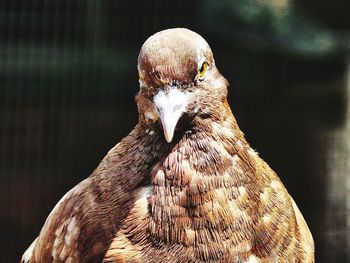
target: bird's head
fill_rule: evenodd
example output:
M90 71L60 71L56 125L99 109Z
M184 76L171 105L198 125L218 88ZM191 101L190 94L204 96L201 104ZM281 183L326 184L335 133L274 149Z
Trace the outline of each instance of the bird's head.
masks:
M212 52L208 44L201 36L194 32L187 29L179 28L175 28L158 32L147 39L141 48L138 59L138 68L140 87L140 91L136 98L140 118L147 123L154 123L160 121L163 128L165 138L167 142L171 142L179 120L182 116L186 116L189 121L197 116L206 118L222 103L226 100L227 92L227 82L222 76L216 68Z

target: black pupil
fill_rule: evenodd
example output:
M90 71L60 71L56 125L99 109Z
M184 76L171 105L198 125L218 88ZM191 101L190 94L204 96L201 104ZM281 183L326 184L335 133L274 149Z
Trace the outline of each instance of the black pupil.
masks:
M200 73L203 73L205 65L205 63L203 63L200 69Z

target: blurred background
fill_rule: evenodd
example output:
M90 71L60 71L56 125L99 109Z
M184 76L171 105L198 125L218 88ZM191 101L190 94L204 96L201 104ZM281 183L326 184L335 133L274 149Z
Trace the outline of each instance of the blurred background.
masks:
M138 90L138 79L136 64L139 49L148 36L160 30L172 27L186 27L199 33L209 42L215 55L216 63L223 74L230 81L229 98L232 109L249 142L279 175L306 218L316 243L316 262L350 262L350 59L350 3L346 0L227 0L218 1L108 0L103 1L43 0L9 0L0 2L0 234L0 262L17 262L22 254L39 232L48 214L63 194L92 172L108 150L130 131L137 121L137 115L134 97Z

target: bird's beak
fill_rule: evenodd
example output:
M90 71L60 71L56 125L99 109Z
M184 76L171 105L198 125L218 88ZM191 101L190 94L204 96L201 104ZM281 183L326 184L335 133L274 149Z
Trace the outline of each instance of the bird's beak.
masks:
M154 100L155 106L160 118L162 125L165 139L169 144L172 140L174 135L175 128L182 114L186 110L187 104L187 100L188 96L184 93L175 88L171 88L169 92L165 93L165 92L161 90L155 95Z

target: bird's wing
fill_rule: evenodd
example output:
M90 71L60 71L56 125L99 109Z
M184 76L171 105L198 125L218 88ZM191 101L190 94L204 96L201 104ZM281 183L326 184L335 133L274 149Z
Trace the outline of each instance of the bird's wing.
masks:
M29 263L31 260L33 253L33 251L36 245L37 239L37 237L28 248L22 256L20 263Z
M79 235L77 228L78 224L80 224L81 217L77 208L79 208L81 200L80 196L88 181L85 180L72 189L66 194L61 199L54 208L47 219L39 235L26 251L22 257L22 262L48 262L59 259L64 262L72 252L72 248Z
M120 159L120 153L125 147L116 147L110 151L93 174L69 191L57 204L48 217L38 237L23 255L22 262L100 262L120 225L122 219L124 219L133 205L133 190L138 187L138 182L142 181L142 175L133 173L132 176L125 159ZM129 161L133 159L128 157Z
M305 262L310 262L310 263L314 262L314 241L310 231L304 218L302 214L296 204L294 200L291 197L292 201L292 204L294 211L301 238L300 242L305 252Z
M23 262L96 262L101 262L105 253L122 223L132 208L135 200L134 191L139 187L148 171L152 166L156 151L149 145L153 145L140 127L136 126L134 130L119 143L109 151L92 175L70 190L57 204L48 217L38 237L23 256Z
M282 254L284 258L296 258L303 262L314 263L314 248L312 236L308 227L300 211L294 201L277 175L261 158L255 156L254 159L258 166L255 181L259 182L261 189L257 200L260 208L256 211L263 211L256 214L259 216L257 221L255 243L254 253L268 262L274 262L273 259Z
M94 197L89 189L90 184L90 180L86 179L68 192L58 203L52 211L46 221L38 237L25 253L23 257L28 262L69 262L71 261L76 262L87 256L81 254L77 241L82 238L82 231L86 232L90 226L88 224L88 220L93 220L96 215L95 210L97 209ZM84 212L89 210L89 218L84 217ZM92 228L88 230L93 232L89 234L95 234Z
M125 217L132 205L130 202L133 198L132 194L125 194L121 188L119 198L113 199L113 203L108 200L103 200L101 191L92 178L88 178L69 191L57 204L48 217L38 237L23 255L22 262L101 262L104 255L118 228L121 219Z

